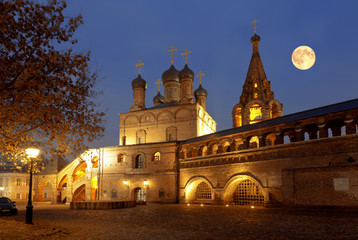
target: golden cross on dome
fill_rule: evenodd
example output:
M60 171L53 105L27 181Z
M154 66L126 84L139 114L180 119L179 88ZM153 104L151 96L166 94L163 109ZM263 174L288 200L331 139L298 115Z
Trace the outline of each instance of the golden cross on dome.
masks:
M250 22L254 24L254 34L256 34L256 23L260 21L255 19L253 22Z
M160 92L160 84L162 84L162 82L160 78L159 79L158 77L157 82L154 83L157 85L158 85L158 92Z
M173 66L174 60L174 51L178 50L172 46L170 47L172 48L167 51L171 54L171 63Z
M206 75L200 71L198 72L200 73L195 76L199 77L200 84L201 84L202 76Z
M141 62L141 60L138 60L138 64L137 62L136 66L138 69L139 75L141 72L141 66L145 65L143 64L145 63Z
M185 62L185 64L187 64L188 56L189 53L190 55L191 51L187 51L187 49L186 47L184 53L181 53L182 56L184 56Z

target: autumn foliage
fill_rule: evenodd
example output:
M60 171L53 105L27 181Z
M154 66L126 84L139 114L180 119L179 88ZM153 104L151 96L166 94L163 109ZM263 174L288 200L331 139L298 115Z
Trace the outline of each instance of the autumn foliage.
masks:
M63 12L66 7L65 1L50 1L46 4L39 3L27 0L0 0L0 153L5 154L16 154L35 142L40 147L51 152L67 152L80 151L86 148L84 143L101 137L103 133L103 113L98 111L94 99L98 93L95 90L97 75L89 69L90 53L76 53L73 49L77 42L73 37L76 30L82 22L82 16L72 17L64 16Z

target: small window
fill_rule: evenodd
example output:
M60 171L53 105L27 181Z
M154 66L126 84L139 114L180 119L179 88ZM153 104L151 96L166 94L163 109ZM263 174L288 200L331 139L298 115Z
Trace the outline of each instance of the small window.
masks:
M111 198L113 199L117 199L117 190L113 189L111 193Z
M258 93L254 93L254 98L258 98Z
M153 156L153 160L156 161L160 161L161 159L161 157L160 152L155 152Z
M16 184L17 186L21 186L21 179L19 178L16 179Z
M257 88L258 87L257 83L254 83L254 87Z
M160 190L159 193L159 198L164 198L165 196L165 192Z
M21 194L17 193L19 194L16 194L16 199L21 199Z
M135 161L135 169L143 169L144 167L144 160L142 155L137 155Z
M98 156L94 156L96 157L93 157L91 161L92 163L92 168L98 168Z
M26 186L29 186L29 179L26 179Z
M47 199L48 197L48 193L44 193L44 199Z
M124 154L118 154L117 161L117 163L121 163L124 162Z

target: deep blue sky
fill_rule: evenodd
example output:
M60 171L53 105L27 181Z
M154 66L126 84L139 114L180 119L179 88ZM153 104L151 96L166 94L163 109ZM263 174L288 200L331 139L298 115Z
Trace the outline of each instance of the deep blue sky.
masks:
M178 49L174 59L174 65L180 71L184 65L184 60L180 53L186 48L192 52L189 61L189 67L197 74L199 70L204 71L203 86L208 92L207 111L217 122L217 131L232 127L231 110L239 100L250 60L252 49L250 39L253 34L252 20L258 19L257 34L261 36L260 53L267 77L275 94L275 98L284 105L284 114L292 113L357 98L358 82L358 44L358 18L356 14L358 7L358 1L303 0L297 1L270 1L264 0L248 1L230 0L225 1L203 0L84 0L68 0L67 16L83 15L84 23L77 32L76 37L79 41L77 50L91 50L93 67L100 74L100 80L96 88L104 93L96 101L101 104L101 109L106 110L106 129L104 138L90 144L90 148L118 145L119 119L118 113L127 112L132 105L132 93L131 82L138 74L135 65L139 59L144 62L142 76L148 83L146 94L146 107L153 107L152 98L157 94L157 88L154 83L170 65L170 58L167 50L173 45ZM294 49L301 45L308 45L316 52L316 63L311 69L303 71L295 68L291 61L291 55ZM199 81L195 78L194 89L198 87Z

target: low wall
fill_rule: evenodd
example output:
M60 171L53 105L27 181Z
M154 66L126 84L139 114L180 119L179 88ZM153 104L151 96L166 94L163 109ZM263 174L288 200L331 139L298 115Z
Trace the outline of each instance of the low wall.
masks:
M81 209L100 210L106 210L113 209L128 208L137 206L135 201L119 201L115 202L107 201L87 201L89 202L84 201L82 202L71 202L70 205L70 209Z

